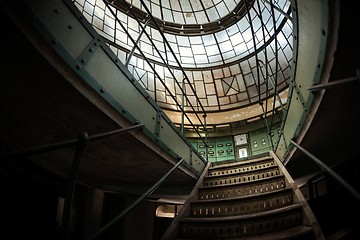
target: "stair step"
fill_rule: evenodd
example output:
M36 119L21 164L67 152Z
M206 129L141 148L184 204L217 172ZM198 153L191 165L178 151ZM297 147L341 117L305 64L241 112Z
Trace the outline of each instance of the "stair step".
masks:
M199 238L208 237L232 237L253 236L257 234L264 234L272 232L279 231L297 226L302 225L302 206L299 204L292 204L292 205L277 209L256 213L243 215L222 217L202 218L187 217L180 220L181 228L180 236L189 237L201 237Z
M225 222L229 222L243 220L257 219L258 218L270 216L285 213L296 210L301 210L301 205L297 203L293 203L293 204L284 207L261 212L259 213L254 213L246 214L231 216L217 217L207 218L187 217L182 219L181 222L184 223L192 223L190 222L197 223L208 223Z
M238 215L270 210L287 206L293 203L293 193L291 188L284 188L268 192L260 193L252 195L244 196L240 196L231 198L223 199L214 199L196 200L191 203L191 217L212 217L223 216Z
M271 150L268 155L260 155L244 161L233 160L222 163L209 163L197 183L192 192L177 216L162 237L162 240L193 240L197 239L216 240L220 239L225 240L243 239L254 240L284 240L289 239L296 240L325 240L324 236L313 214L306 201L290 176L276 155Z
M228 163L225 161L218 164L214 165L209 168L209 172L213 171L218 170L222 171L223 169L230 168L242 167L246 166L250 166L259 164L263 164L265 162L273 162L273 158L270 156L266 156L262 157L248 160L241 160L233 162Z
M279 166L271 166L266 168L253 170L254 171L241 172L233 173L225 175L211 176L205 176L204 179L204 185L207 186L221 185L228 184L243 182L247 182L264 178L280 175L281 173L278 167Z
M279 231L266 234L260 235L241 237L241 240L308 240L315 239L313 235L314 235L312 228L307 226L302 225L298 225L300 226L297 226ZM176 240L199 240L199 238L176 238ZM204 239L209 240L216 240L221 239L219 238L215 238L207 237ZM237 239L239 238L221 238L223 240L232 240Z
M205 177L222 176L232 174L250 172L256 170L258 170L271 167L276 165L272 158L269 159L250 164L244 164L227 167L222 168L218 169L213 169L208 171L208 175Z
M231 198L235 197L240 196L250 195L259 193L273 191L279 189L285 188L285 180L284 175L279 175L277 176L260 179L252 180L254 181L236 183L224 185L208 186L199 187L198 192L198 199L212 199Z

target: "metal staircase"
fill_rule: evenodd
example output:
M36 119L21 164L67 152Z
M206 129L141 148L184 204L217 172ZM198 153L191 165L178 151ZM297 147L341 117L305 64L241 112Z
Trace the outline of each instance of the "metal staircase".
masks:
M242 161L237 160L214 163L208 163L204 171L181 210L162 237L161 240L179 239L296 239L325 239L323 234L307 202L289 174L273 152Z

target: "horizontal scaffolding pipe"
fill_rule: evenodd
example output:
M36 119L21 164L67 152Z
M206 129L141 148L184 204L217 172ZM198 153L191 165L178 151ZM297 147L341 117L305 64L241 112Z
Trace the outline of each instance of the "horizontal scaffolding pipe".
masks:
M184 158L183 158L175 165L159 180L142 195L132 204L130 205L122 212L105 225L98 231L94 234L90 236L87 240L93 240L97 238L106 230L110 227L120 219L137 205L147 197L153 193L166 179L184 160Z
M358 68L356 72L356 75L352 77L345 78L340 80L332 81L327 83L321 84L317 84L312 86L307 89L311 92L312 92L324 89L327 89L341 85L352 82L360 81L360 68Z
M73 146L74 146L78 143L79 139L74 139L65 141L62 142L45 145L39 147L35 147L19 151L11 152L0 155L0 159L10 158L15 157L26 156L43 153L68 147ZM98 139L117 134L128 132L128 131L144 127L144 124L139 124L125 128L120 129L107 132L94 135L87 137L88 141L98 140Z
M356 198L359 203L360 201L360 194L349 184L339 175L335 172L329 167L324 163L312 154L291 139L290 140L291 143L302 151L309 157L319 166L327 173L342 185Z

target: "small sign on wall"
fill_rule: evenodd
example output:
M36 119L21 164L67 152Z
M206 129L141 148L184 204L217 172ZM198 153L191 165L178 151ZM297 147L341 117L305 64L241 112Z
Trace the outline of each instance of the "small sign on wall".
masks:
M245 147L243 148L238 148L238 158L243 158L248 156L247 148Z
M234 140L235 146L237 146L247 144L247 138L246 134L239 134L241 135L236 135L234 136Z

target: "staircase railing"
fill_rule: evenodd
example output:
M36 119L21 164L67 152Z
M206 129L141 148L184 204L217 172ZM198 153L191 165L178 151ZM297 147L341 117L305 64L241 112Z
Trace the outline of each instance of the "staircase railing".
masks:
M180 161L178 161L176 165L175 165L161 178L152 186L142 195L134 202L130 205L128 207L115 217L96 232L87 238L85 239L89 240L93 240L98 238L104 231L108 229L115 223L125 215L142 201L147 197L153 193L157 188L161 186L161 185L172 172L184 161L183 157Z
M207 114L198 96L185 71L160 27L155 20L151 12L144 1L140 0L140 3L146 12L147 15L145 24L143 23L143 19L140 19L129 4L124 0L121 1L124 6L126 6L128 12L138 24L140 28L139 36L135 40L130 34L119 18L117 13L118 9L116 7L114 2L103 0L103 2L106 7L113 16L116 23L124 32L129 40L129 41L133 43L133 48L130 52L124 64L127 68L131 58L134 54L134 50L137 50L138 57L141 57L146 62L148 67L164 88L175 103L177 108L181 111L181 117L182 119L186 118L191 128L194 129L199 138L207 148L207 141L206 120ZM142 35L146 36L153 49L157 54L161 60L160 62L171 75L174 80L174 84L177 86L181 93L181 103L178 97L171 91L154 66L152 60L147 57L145 52L140 48L138 43ZM157 46L147 32L146 28L151 21L154 27L159 33L162 39L164 46L169 50L165 57L163 55L159 50ZM197 126L193 121L185 109L187 108L191 109L191 112L195 114L195 120L198 121L200 127L204 130L205 136L199 131ZM188 97L189 92L186 92L184 82L190 88L186 88L194 95L196 103L195 108ZM116 36L115 33L112 40L104 38L113 48L119 48L116 44ZM178 69L181 73L183 77L181 81L178 81L174 72L174 68ZM176 66L170 67L167 60L170 56L175 62ZM180 127L181 132L182 134L185 125L183 120ZM76 3L78 0L71 0ZM156 93L154 99L156 102ZM208 159L206 155L206 162Z
M177 235L179 224L180 219L190 215L190 205L191 201L196 199L197 197L198 189L203 185L204 179L207 173L209 168L212 166L212 162L207 162L207 164L204 169L202 173L198 179L191 192L188 196L183 206L180 210L179 212L170 224L167 229L163 234L161 238L161 240L167 240L172 239Z
M74 139L57 143L50 144L37 147L30 148L23 150L6 153L0 155L0 160L6 159L10 159L29 156L61 149L73 146L76 146L76 149L70 172L69 179L68 187L66 195L63 213L62 226L61 231L63 240L69 239L70 229L70 216L77 179L78 174L80 166L80 161L82 154L85 150L89 142L113 135L125 133L137 129L144 128L145 124L137 124L129 127L89 136L87 132L83 132L79 134L77 139ZM179 166L184 159L183 159L174 166ZM172 172L174 168L170 170ZM159 184L163 182L161 181Z
M323 162L315 156L309 152L297 143L294 140L290 139L290 143L292 143L292 144L303 152L312 160L322 169L332 177L344 187L350 193L354 196L359 203L360 203L360 193L355 189L346 181L338 174L334 171L328 166Z
M287 182L292 189L297 200L302 207L305 215L309 224L310 224L314 231L316 238L317 239L321 239L325 240L325 237L319 224L306 199L303 194L295 183L295 182L289 173L286 168L277 156L273 151L270 151L269 153L279 167L281 171L284 175Z

